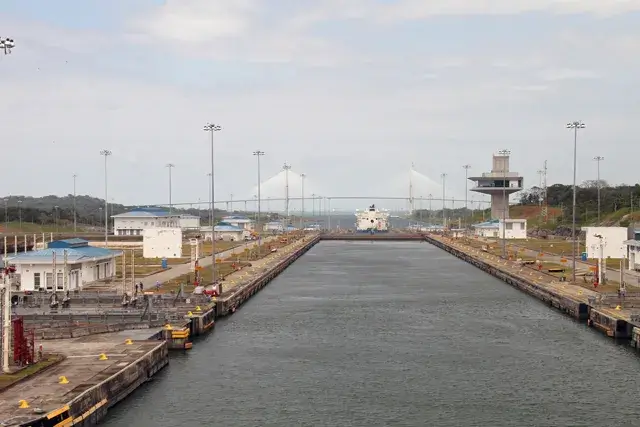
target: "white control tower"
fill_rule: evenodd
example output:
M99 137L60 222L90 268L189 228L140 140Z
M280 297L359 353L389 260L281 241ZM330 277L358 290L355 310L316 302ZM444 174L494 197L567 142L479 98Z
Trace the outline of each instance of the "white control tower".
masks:
M509 172L509 162L510 150L500 150L498 153L493 155L493 167L491 172L485 173L478 177L469 177L468 179L475 182L475 186L469 190L484 194L489 194L491 197L491 215L492 219L496 219L509 218L509 199L510 195L523 189L523 178L516 172Z

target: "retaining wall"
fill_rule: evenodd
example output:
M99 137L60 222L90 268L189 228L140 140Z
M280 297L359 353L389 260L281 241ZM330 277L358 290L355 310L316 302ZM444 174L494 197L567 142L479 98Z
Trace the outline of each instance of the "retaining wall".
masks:
M578 320L585 320L589 318L589 312L590 308L588 304L556 293L534 282L500 269L484 261L466 253L444 243L429 236L424 236L424 239L435 246L440 248L465 261L519 289L533 296L555 308Z
M20 427L71 426L92 426L97 424L106 416L108 409L115 405L147 381L169 363L167 342L161 342L139 359L95 385L89 385L86 390L82 392L61 408L39 418L20 425ZM83 384L77 387L82 388Z
M250 282L240 287L233 290L231 294L219 299L217 308L218 316L225 316L231 314L241 305L245 302L277 276L296 260L323 239L318 235L313 238L303 246L292 253L272 268L260 275Z

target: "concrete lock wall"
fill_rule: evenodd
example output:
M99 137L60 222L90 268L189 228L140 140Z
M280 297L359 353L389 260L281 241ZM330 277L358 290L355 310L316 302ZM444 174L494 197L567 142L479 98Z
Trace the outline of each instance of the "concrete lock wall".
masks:
M150 352L142 358L93 387L78 396L69 403L71 415L74 419L73 426L88 426L96 424L105 417L107 410L123 399L151 377L168 363L168 346L166 342L162 342Z

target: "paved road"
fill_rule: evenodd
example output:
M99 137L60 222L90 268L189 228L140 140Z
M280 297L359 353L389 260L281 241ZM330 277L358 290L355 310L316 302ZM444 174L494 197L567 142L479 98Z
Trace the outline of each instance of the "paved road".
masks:
M190 263L174 265L169 269L140 279L136 279L136 283L142 282L145 289L151 290L155 285L157 281L163 283L180 276L188 274L190 271ZM242 252L246 249L257 245L258 241L252 241L216 254L216 259L224 259L238 252ZM211 266L212 259L210 256L199 260L199 265L204 267ZM267 243L276 238L275 236L270 236L272 237L262 238L262 244Z

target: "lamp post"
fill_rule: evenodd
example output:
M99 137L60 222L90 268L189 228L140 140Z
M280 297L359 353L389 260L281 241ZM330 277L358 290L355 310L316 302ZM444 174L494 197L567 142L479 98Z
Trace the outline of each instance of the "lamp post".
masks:
M573 167L573 189L572 212L572 280L574 284L576 281L576 270L575 272L576 264L576 186L577 140L578 130L586 127L582 121L575 121L567 124L566 129L573 129L574 133Z
M105 192L104 194L105 198L104 202L105 204L104 212L105 238L105 248L109 247L108 246L108 186L108 174L107 161L108 157L112 155L112 150L104 149L100 151L100 155L104 156L104 182L105 188L104 186Z
M598 285L602 285L602 278L603 258L603 236L599 234L596 234L593 236L599 239L599 253L597 267L598 265ZM622 287L622 282L621 285Z
M442 172L441 176L442 180L442 196L443 226L443 234L446 227L446 223L445 204L445 183L447 174Z
M471 167L471 165L467 164L466 164L462 166L465 170L465 211L464 215L465 221L465 227L467 222L467 220L466 222L468 211L468 171Z
M209 200L209 204L208 208L209 212L209 223L212 227L213 226L212 219L212 214L213 210L212 205L212 201L211 197L212 191L211 182L212 182L211 178L212 174L207 172L206 176L208 177L207 182L208 180L209 190L209 197L208 195ZM212 232L213 234L213 229Z
M593 158L597 163L597 194L598 216L598 225L600 224L601 214L601 190L600 169L600 162L604 160L604 157L600 156L597 156Z
M289 183L288 178L289 170L291 170L291 166L285 162L283 166L283 170L285 171L285 209L287 220L289 217Z
M77 214L76 195L76 180L78 175L77 174L73 174L73 211L74 235L78 234L77 233Z
M306 176L303 172L300 176L301 180L301 198L302 196L301 205L301 228L303 231L304 227L304 204L305 198L304 187L304 183Z
M260 161L260 157L265 155L265 152L257 150L252 153L257 159L257 173L258 187L257 191L258 201L258 215L256 224L256 228L259 233L261 232L260 222L261 220L261 174ZM260 240L260 233L259 238Z
M4 38L0 37L0 51L2 51L5 55L11 53L13 48L15 47L15 43L14 39L10 38Z
M216 279L216 264L215 241L215 222L214 209L215 199L214 176L214 133L222 130L221 126L212 123L208 123L204 126L203 130L210 133L210 150L211 160L210 183L210 196L211 212L210 210L212 233L212 283L215 283Z
M171 215L172 211L172 170L175 166L174 164L170 163L166 164L166 166L168 168L169 174L169 212Z

